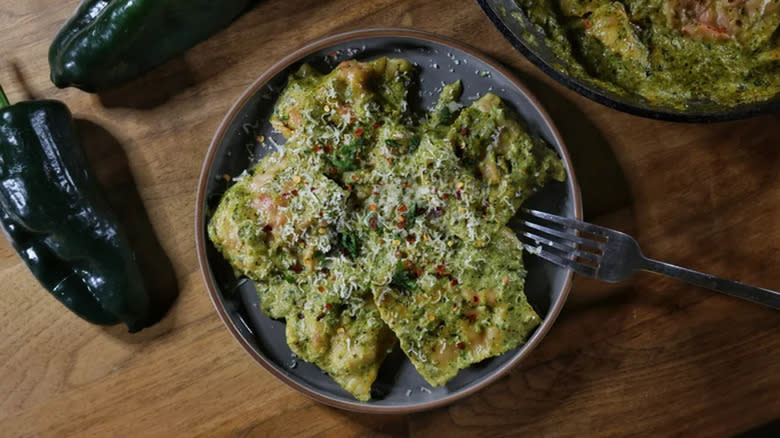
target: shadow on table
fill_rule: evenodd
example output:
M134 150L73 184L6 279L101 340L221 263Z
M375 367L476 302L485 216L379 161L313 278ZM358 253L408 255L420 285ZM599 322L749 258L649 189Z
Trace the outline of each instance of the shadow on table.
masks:
M178 297L178 282L171 262L160 245L145 209L129 166L127 157L119 141L102 127L88 120L76 119L75 123L83 141L85 153L103 189L108 201L122 224L134 249L151 298L152 316L154 323L160 322ZM129 343L143 342L147 337L145 333L153 334L147 329L138 334L129 335L123 325L105 328L107 332ZM173 323L172 318L168 318L165 323L165 327L172 327ZM159 334L159 329L152 332Z
M592 220L619 210L632 209L632 197L626 177L611 148L608 140L577 106L547 84L529 75L518 74L521 80L535 95L549 114L558 129L571 156L578 181L581 187L585 220Z
M173 59L133 80L112 89L98 93L98 99L102 105L109 108L124 107L139 109L150 109L162 105L185 90L211 78L219 73L221 69L214 63L205 63L209 67L198 70L197 75L187 61L186 56L183 55Z
M109 108L120 107L126 107L140 109L150 109L165 103L185 90L201 83L206 82L225 71L226 64L217 50L207 51L203 46L204 40L179 55L132 80L115 88L98 93L98 97L102 105ZM261 0L252 0L247 8L228 28L258 4ZM214 35L206 39L225 37L227 28L219 31ZM191 57L198 57L197 69L187 60ZM222 44L231 44L228 40Z
M736 435L736 438L755 438L772 437L776 437L780 436L780 418L779 418L763 425Z
M27 75L25 75L21 68L20 64L18 60L11 60L10 63L11 68L13 71L15 80L20 86L20 87L24 93L24 96L18 99L19 101L26 100L36 100L42 98L33 92L27 80Z

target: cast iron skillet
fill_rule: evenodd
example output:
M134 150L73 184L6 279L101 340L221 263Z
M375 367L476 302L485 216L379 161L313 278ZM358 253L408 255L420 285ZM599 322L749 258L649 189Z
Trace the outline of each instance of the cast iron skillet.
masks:
M484 12L497 28L511 44L546 74L565 86L592 100L614 109L644 117L668 121L701 123L741 119L763 114L780 111L780 95L768 101L731 107L706 103L691 103L687 110L682 111L668 106L652 104L640 96L628 94L624 95L617 94L588 81L570 76L554 68L555 64L564 65L568 64L553 54L546 45L543 37L528 20L517 20L513 14L518 13L525 17L522 11L513 0L476 0ZM523 38L523 34L533 34L535 42Z
M582 218L581 196L569 155L552 121L531 93L505 69L464 44L431 34L403 29L374 29L349 32L316 41L290 54L261 75L239 98L220 126L206 155L200 180L196 204L195 232L198 257L207 289L219 315L232 335L254 360L287 385L320 402L344 409L369 413L407 413L441 406L466 396L493 382L530 354L550 328L564 304L571 285L572 273L533 256L524 256L527 273L525 292L529 300L542 318L542 322L524 345L463 370L443 387L431 388L397 347L383 364L373 388L373 399L367 403L359 403L316 367L293 356L286 343L284 323L267 317L260 311L257 294L252 281L235 277L232 269L208 240L206 228L210 215L230 184L225 176L237 176L285 140L267 123L278 95L286 84L288 75L306 61L322 72L331 70L341 61L353 58L363 61L383 56L404 58L416 64L418 86L411 103L413 107L430 108L438 97L442 84L462 79L464 87L463 104L467 104L487 92L495 92L526 121L529 130L545 139L561 156L567 172L567 181L551 183L532 197L526 206L578 219Z

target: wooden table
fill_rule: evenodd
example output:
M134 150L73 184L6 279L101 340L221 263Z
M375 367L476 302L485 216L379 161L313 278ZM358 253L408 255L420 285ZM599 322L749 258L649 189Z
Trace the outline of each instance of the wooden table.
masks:
M570 92L546 77L507 44L472 0L265 1L222 33L132 85L102 97L52 87L46 55L55 32L79 2L75 0L0 0L0 80L12 100L49 97L66 101L78 119L91 157L116 203L125 211L144 203L150 226L170 259L181 294L167 317L159 324L136 335L127 335L122 327L97 328L78 319L42 290L4 239L0 243L0 436L276 436L437 435L456 436L625 434L726 436L780 419L780 313L653 275L637 275L632 282L612 286L578 278L560 319L536 351L508 376L468 399L437 411L401 417L358 415L322 406L287 388L250 360L220 322L206 293L196 261L193 228L195 190L203 158L213 134L230 105L259 74L290 51L321 36L364 27L403 26L435 32L468 42L514 69L550 111L576 161L587 219L633 233L650 256L769 288L780 289L780 118L776 115L713 125L676 124L647 120L613 111Z

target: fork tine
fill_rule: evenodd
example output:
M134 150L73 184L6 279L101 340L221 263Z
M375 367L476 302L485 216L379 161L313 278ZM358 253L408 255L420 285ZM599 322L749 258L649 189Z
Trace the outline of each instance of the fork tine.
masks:
M540 218L559 225L576 229L591 234L602 237L608 237L609 232L606 228L569 218L559 216L548 213L530 209L524 209L524 212L532 216Z
M564 255L571 254L575 256L589 261L598 265L602 256L586 251L582 251L573 246L566 245L549 239L546 239L540 236L530 232L524 231L521 236L522 241L532 245L545 245L554 248L559 251Z
M604 242L600 242L595 240L581 237L570 233L566 233L525 220L521 223L526 227L531 228L552 236L578 243L586 247L603 252L605 246Z
M561 257L545 249L540 249L531 245L524 244L525 249L530 253L532 253L558 266L569 269L579 274L586 276L595 278L596 276L597 269L591 266L585 265L581 263Z

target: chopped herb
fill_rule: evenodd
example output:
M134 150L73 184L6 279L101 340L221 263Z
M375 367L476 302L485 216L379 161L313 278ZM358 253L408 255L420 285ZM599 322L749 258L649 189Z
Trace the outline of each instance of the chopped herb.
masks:
M399 142L395 140L391 139L384 140L386 145L391 148L398 148L401 146Z
M411 225L423 212L423 210L417 208L416 204L412 204L409 208L406 209L407 213L403 215L405 222Z
M348 232L344 232L339 235L339 245L343 252L348 255L354 258L358 255L360 245L359 241L357 237L354 233Z
M329 157L329 160L333 166L344 172L354 170L357 168L357 157L364 144L364 141L362 137L357 137L354 141L339 148L333 156Z
M411 153L415 152L418 148L420 144L420 137L416 135L414 135L409 139L407 147L409 153Z
M406 269L402 261L399 260L396 265L396 269L391 280L390 285L402 291L407 292L415 290L417 286L415 282L416 276L411 272Z
M442 125L448 125L452 123L453 119L453 115L449 108L447 106L443 106L440 111L439 114L439 124Z

